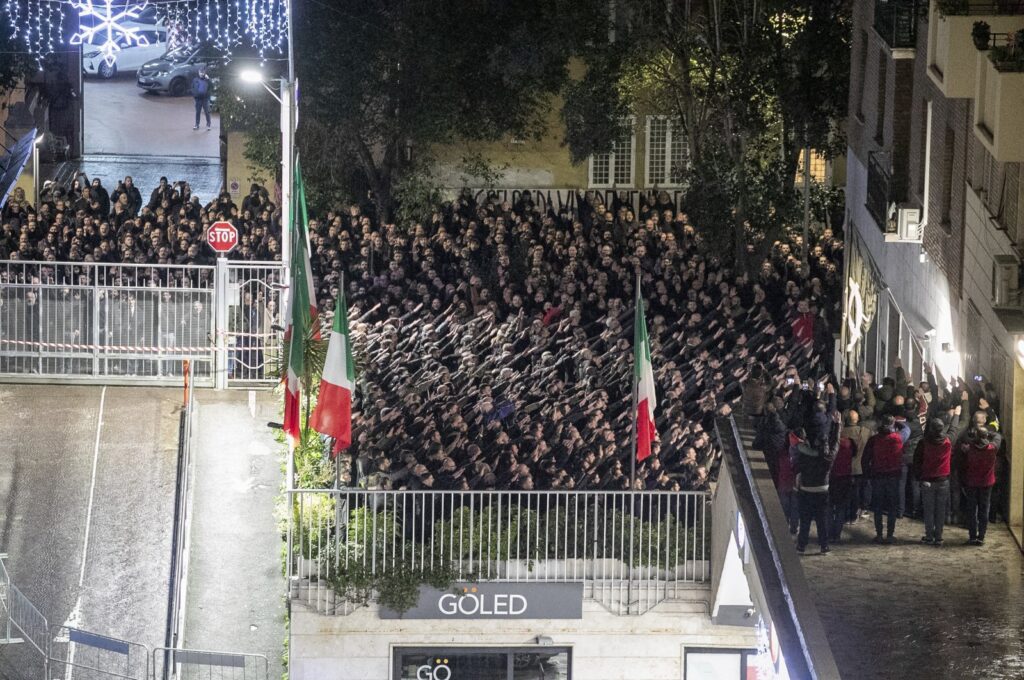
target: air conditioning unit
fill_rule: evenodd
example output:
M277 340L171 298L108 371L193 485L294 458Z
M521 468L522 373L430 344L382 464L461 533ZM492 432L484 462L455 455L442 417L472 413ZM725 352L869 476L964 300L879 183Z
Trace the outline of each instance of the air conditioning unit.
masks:
M921 243L923 239L923 227L921 223L921 209L904 205L891 205L890 210L889 227L885 236L886 242L915 243Z
M992 301L993 307L1016 307L1020 301L1019 279L1020 273L1020 263L1014 255L1000 254L994 256L992 279Z

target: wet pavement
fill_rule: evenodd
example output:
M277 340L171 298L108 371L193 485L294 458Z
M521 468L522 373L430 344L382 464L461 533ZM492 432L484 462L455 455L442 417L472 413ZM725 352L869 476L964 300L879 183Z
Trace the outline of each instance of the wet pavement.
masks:
M269 679L282 677L281 657L286 633L284 597L286 586L282 570L282 534L275 513L275 497L281 492L283 445L276 441L266 422L279 419L279 399L270 391L252 393L255 401L250 411L249 392L240 390L217 392L206 390L197 393L198 419L194 451L195 473L188 580L188 597L184 638L185 647L266 655L269 665Z
M166 619L167 591L176 468L179 390L65 385L0 385L0 495L0 551L10 555L6 562L15 583L55 627L69 621L89 631L155 646L163 643ZM0 678L35 680L41 677L41 657L23 644L0 648Z
M904 519L897 522L897 544L886 547L869 542L874 535L871 519L862 519L843 533L848 539L826 556L817 554L813 531L808 553L801 561L842 676L855 680L926 678L930 680L1009 680L1024 677L1024 559L1004 525L991 525L983 547L966 546L967 531L958 527L946 527L942 549L920 544L924 526L918 521Z
M212 130L207 132L203 118L200 130L193 131L195 112L193 100L190 96L175 97L146 93L137 86L135 74L124 74L109 80L86 78L84 86L85 116L85 155L95 154L171 156L220 158L219 136L220 132L219 115L213 114Z
M131 175L136 186L140 188L144 201L148 201L150 192L158 185L160 177L165 176L172 182L184 180L190 184L192 191L204 204L216 198L223 184L222 167L218 159L200 158L185 158L169 156L96 155L90 155L78 162L80 171L85 173L89 178L99 177L106 188L111 192L126 175Z

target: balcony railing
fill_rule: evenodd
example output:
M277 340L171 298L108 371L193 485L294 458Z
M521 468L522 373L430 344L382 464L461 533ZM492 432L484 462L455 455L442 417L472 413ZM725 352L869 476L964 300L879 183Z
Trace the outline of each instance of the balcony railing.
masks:
M942 16L974 16L981 15L992 16L1024 14L1024 0L1009 0L990 2L976 2L972 0L943 0L938 3L937 9Z
M291 492L291 536L287 566L290 597L324 614L347 614L372 599L373 578L402 574L432 582L438 574L445 581L583 582L584 596L599 601L612 612L635 615L682 594L686 588L709 579L710 517L706 511L711 496L704 492L593 492L299 490Z
M893 201L892 190L892 178L889 170L886 166L878 153L869 154L867 186L867 201L866 206L882 232L886 233L889 228L888 224L889 208Z
M874 25L875 30L890 48L914 48L916 44L918 18L927 7L927 2L923 0L876 0L875 4Z

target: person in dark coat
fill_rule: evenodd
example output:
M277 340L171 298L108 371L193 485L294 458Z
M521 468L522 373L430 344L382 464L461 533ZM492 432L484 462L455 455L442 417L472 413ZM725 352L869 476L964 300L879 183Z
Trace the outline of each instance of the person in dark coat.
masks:
M800 522L797 539L797 552L804 553L808 542L811 521L815 521L821 554L826 554L831 551L828 544L830 532L827 510L831 466L836 457L839 444L841 418L838 412L833 411L830 418L831 428L824 438L818 439L820 445L816 446L805 440L798 443L795 448L794 468L796 473Z

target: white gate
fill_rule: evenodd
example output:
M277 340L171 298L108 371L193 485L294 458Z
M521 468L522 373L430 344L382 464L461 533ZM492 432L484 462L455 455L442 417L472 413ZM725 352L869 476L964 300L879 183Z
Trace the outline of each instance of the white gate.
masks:
M270 385L276 382L278 356L282 267L276 263L232 263L221 257L216 266L30 262L16 261L0 262L0 380L50 382L54 380L130 384L181 384L184 359L192 364L196 385L217 387Z

